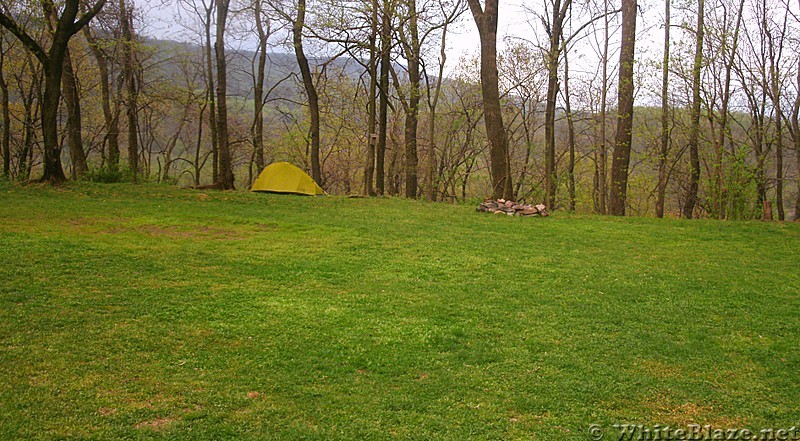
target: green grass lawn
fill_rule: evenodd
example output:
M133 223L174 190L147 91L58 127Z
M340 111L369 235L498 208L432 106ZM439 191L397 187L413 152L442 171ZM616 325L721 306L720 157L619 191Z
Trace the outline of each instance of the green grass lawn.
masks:
M316 198L237 192L200 192L161 186L71 184L62 188L0 184L0 439L110 438L239 439L492 439L585 440L591 423L605 428L611 440L614 423L683 426L694 423L730 428L787 428L800 425L800 225L556 215L549 218L514 218L475 212L475 208L395 199Z

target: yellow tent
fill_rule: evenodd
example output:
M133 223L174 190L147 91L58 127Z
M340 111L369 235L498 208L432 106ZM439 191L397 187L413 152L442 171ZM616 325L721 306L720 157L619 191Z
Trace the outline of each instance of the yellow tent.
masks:
M321 187L307 174L299 168L287 162L279 162L271 164L264 169L251 187L251 191L257 191L281 193L288 193L308 195L316 195L325 194Z

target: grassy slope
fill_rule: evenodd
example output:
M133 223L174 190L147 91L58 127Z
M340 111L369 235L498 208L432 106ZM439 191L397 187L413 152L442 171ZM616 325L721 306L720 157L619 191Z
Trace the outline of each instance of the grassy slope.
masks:
M384 199L311 198L245 193L201 193L165 187L74 185L61 189L4 187L0 185L0 439L153 437L301 439L420 439L515 438L545 440L584 439L587 425L626 422L681 425L694 422L732 427L792 426L799 421L800 312L799 225L557 216L545 219L522 219L476 213L473 207Z

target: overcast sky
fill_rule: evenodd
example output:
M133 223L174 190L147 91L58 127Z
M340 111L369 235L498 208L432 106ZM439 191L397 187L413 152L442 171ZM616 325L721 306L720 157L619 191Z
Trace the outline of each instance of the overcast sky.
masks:
M506 38L532 41L547 38L532 11L541 11L544 0L500 0L498 43L501 52ZM639 0L639 10L637 21L636 59L639 64L660 60L663 44L663 0ZM176 20L176 0L135 0L144 12L142 33L153 37L180 40L190 40L189 34L200 32L200 28L187 30L185 24L187 20ZM447 42L447 74L452 76L462 56L479 56L479 38L471 15L468 10L458 23L450 29ZM594 35L577 43L570 51L570 68L576 78L583 73L596 71L599 61L597 45L601 39ZM609 39L611 52L609 61L615 66L619 36L615 28ZM256 40L246 38L242 42L229 41L230 45L253 50ZM673 31L673 45L686 38L678 26ZM646 89L640 89L637 93L637 101L652 98ZM567 25L567 29L577 27L585 20L584 16ZM673 24L678 24L677 15L681 12L673 5ZM658 81L656 76L640 78L640 81ZM609 0L610 8L618 7L619 0ZM709 2L708 10L718 7L715 2ZM584 4L579 0L575 0L576 16L579 4ZM438 55L438 50L432 50L433 57ZM436 60L429 60L429 64L436 64ZM200 5L200 0L186 0L196 2Z
M142 34L158 38L166 38L180 40L186 38L182 35L186 32L183 26L177 23L175 1L159 0L136 0L145 12ZM502 49L504 37L512 36L530 40L536 39L529 22L537 20L526 9L526 3L529 10L541 4L541 0L533 1L522 1L516 0L512 2L501 1L499 13L498 44ZM468 10L456 25L450 28L447 42L449 63L453 64L463 55L478 55L479 39L476 27ZM250 45L256 44L252 41Z

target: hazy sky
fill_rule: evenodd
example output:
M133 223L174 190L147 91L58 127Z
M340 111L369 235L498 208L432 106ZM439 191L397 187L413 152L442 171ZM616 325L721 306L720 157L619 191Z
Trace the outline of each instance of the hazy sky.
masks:
M505 37L517 38L531 41L546 38L537 18L530 11L542 10L541 6L545 0L520 0L508 1L500 0L498 35L498 47L502 51ZM142 33L154 37L182 40L191 39L186 35L202 31L198 29L187 30L176 17L177 11L174 0L137 0L138 4L145 12ZM663 38L663 0L639 0L639 13L637 21L637 60L641 61L648 57L658 60ZM462 56L479 56L479 38L471 14L467 11L458 23L450 29L447 41L447 50L448 58L446 72L451 76ZM597 48L597 36L579 41L570 52L570 66L574 76L580 76L581 72L595 71L599 63ZM609 38L612 54L610 54L612 65L617 55L616 50L619 38L618 33L612 33ZM234 46L238 45L247 49L254 49L255 41L246 39L240 42L229 42ZM578 27L584 18L575 18L575 21L566 27ZM617 7L618 0L609 1L611 9ZM438 50L432 50L433 57L438 55ZM194 1L200 6L200 0L187 0ZM430 60L430 64L436 64L435 60ZM530 22L536 26L535 32ZM575 5L583 3L578 0Z
M537 19L525 9L534 10L541 5L543 0L535 0L506 2L501 0L500 4L498 34L498 45L502 49L504 37L511 36L534 41L536 36L529 22ZM186 30L176 20L176 12L175 1L157 0L137 0L145 12L143 34L159 38L183 39L181 34L185 34ZM462 55L478 55L479 37L471 15L468 10L456 25L450 28L447 43L448 65L452 68ZM641 7L640 20L651 21L653 8ZM652 26L652 23L640 23L639 29ZM254 42L243 42L245 46L254 46ZM199 0L195 0L199 6Z

